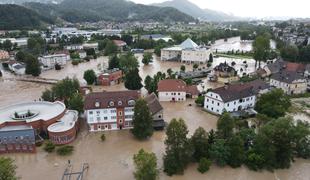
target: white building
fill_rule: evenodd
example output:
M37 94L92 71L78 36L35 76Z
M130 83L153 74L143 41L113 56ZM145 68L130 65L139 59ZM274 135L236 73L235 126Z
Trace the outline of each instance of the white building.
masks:
M82 50L79 50L78 53L80 58L83 59L87 57L87 55L86 51Z
M168 101L174 102L181 101L185 101L187 96L190 97L196 97L199 93L196 86L187 86L185 82L183 80L175 79L167 79L159 81L158 86L158 95L159 101Z
M9 61L8 62L8 68L13 72L18 75L24 75L26 70L26 66L23 64L13 60Z
M290 95L293 94L302 94L306 92L307 90L307 80L301 72L291 71L281 71L277 73L272 75L270 78L270 86L271 86L282 89L285 93Z
M205 47L201 47L199 46L194 42L190 39L187 39L181 44L177 46L162 49L161 52L161 60L165 61L172 60L176 60L189 63L206 63L209 59L209 55L213 52L209 49Z
M217 88L208 92L205 97L204 107L206 110L215 114L222 114L224 111L231 112L239 111L253 108L255 104L256 98L255 92L253 91L252 87L237 85L231 85L223 87Z
M133 119L135 101L140 97L140 91L116 91L114 92L103 92L91 93L86 96L84 104L85 114L86 119L89 127L89 131L101 131L112 130L125 129L132 128L132 117Z
M206 110L216 114L221 114L225 111L229 112L233 112L250 109L253 109L255 105L257 97L258 97L262 94L267 93L270 89L270 85L265 82L261 80L255 80L250 82L239 84L235 84L217 88L208 92L205 97L204 107Z
M63 66L70 60L70 55L66 54L52 54L54 55L50 55L42 56L38 58L41 63L42 63L44 67L50 69L54 68L56 64Z
M2 43L7 40L11 41L12 44L17 44L18 47L25 46L29 45L28 44L28 38L3 38L1 39L0 40L1 44Z
M69 45L65 46L65 49L68 50L74 50L72 51L77 50L82 50L83 49L83 45L81 44L72 44L74 45Z

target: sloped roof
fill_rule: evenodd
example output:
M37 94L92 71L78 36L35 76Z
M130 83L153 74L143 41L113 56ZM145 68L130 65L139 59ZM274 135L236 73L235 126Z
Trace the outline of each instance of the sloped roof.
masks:
M159 81L158 86L158 91L161 92L169 92L173 91L178 92L185 92L187 91L187 87L186 83L182 80L176 79L167 79Z
M157 113L162 110L163 110L163 108L160 103L157 97L153 92L152 94L151 94L146 97L145 96L145 101L146 101L150 111L151 111L152 115Z
M180 44L180 47L183 49L194 49L198 47L198 45L189 38L187 39L183 42Z
M240 99L251 96L255 95L255 94L252 87L248 86L243 86L239 84L233 84L235 85L230 85L214 89L210 91L213 92L217 94L222 98L223 102L228 102Z
M272 75L271 78L272 79L282 82L289 83L289 84L296 80L303 79L304 79L306 78L302 75L303 74L295 71L281 71L277 73Z

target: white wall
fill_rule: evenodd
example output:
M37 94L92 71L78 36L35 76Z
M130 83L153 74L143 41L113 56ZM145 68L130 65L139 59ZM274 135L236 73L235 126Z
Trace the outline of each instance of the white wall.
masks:
M184 50L182 51L182 55L181 60L186 62L197 63L207 63L208 59L209 61L209 56L211 52L210 50L203 49L200 49L196 50Z
M159 96L159 101L173 101L174 98L174 101L185 101L186 99L186 92L159 92L158 95L159 95L158 98Z
M178 58L176 57L181 56L181 51L167 50L162 49L161 52L161 60L165 61L168 60L175 58Z
M216 114L222 114L225 109L227 112L231 112L238 111L238 107L239 109L240 105L242 109L246 109L250 107L254 107L255 106L256 96L252 96L246 97L241 99L237 99L229 102L224 103L220 96L217 94L212 92L208 92L206 95L205 99L204 108L207 110Z

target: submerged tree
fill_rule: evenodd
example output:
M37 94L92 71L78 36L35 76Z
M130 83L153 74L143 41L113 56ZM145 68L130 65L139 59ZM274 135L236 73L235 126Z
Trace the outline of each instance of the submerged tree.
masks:
M134 176L136 180L155 180L158 178L159 172L157 168L157 159L155 154L146 152L142 149L140 149L140 150L137 155L136 153L133 158L136 169L135 173L134 171Z
M153 121L151 113L148 107L147 103L144 99L140 99L138 100L137 100L134 108L134 112L133 119L132 124L133 122L133 127L132 131L131 131L136 138L141 139L145 139L153 135Z

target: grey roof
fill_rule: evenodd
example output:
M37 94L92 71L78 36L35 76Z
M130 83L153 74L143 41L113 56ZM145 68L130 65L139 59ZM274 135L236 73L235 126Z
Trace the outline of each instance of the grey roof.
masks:
M189 38L187 39L183 42L182 43L180 46L182 49L194 49L198 47L198 45Z
M273 63L267 65L268 68L271 72L271 74L277 73L285 67L285 61L281 60L283 59L279 59L277 60Z
M145 96L145 101L146 101L150 111L151 111L152 115L157 113L162 110L163 110L163 108L160 103L157 97L153 92L152 94L151 94L146 97Z
M270 85L264 81L260 79L255 80L250 82L248 82L243 85L248 86L249 86L253 88L254 93L256 94L260 93L258 92L262 90L270 89Z
M6 126L2 128L0 128L0 132L9 131L14 131L23 130L34 129L30 126L26 125L17 125L15 126Z
M224 102L229 102L240 99L248 97L255 95L255 92L254 92L252 87L243 86L239 84L234 84L236 85L230 85L214 89L210 91L213 92L217 94L219 94L223 101Z
M296 80L302 79L306 79L305 78L302 73L289 71L281 71L277 73L276 73L271 76L271 80L272 79L282 82L289 83L289 84Z

